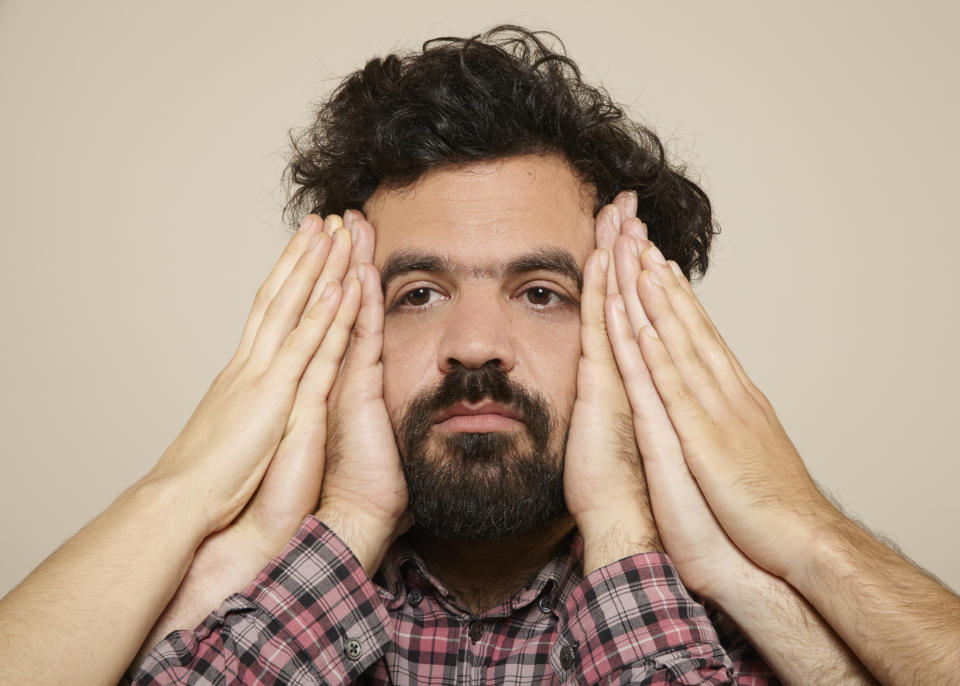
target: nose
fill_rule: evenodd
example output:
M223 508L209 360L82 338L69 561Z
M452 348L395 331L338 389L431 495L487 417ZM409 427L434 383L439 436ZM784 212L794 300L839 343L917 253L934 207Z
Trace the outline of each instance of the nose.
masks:
M448 311L438 348L438 365L442 373L449 373L459 365L472 368L479 368L491 362L508 372L514 367L516 356L506 304L502 303L494 295L462 294Z

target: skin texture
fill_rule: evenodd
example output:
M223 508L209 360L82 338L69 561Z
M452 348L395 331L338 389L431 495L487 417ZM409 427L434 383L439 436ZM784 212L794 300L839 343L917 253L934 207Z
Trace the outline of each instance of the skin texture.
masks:
M500 364L518 380L541 392L570 425L564 461L564 494L572 517L535 536L494 548L421 544L424 556L475 611L505 598L548 559L575 523L585 540L584 573L625 556L659 549L656 523L685 583L729 613L787 683L862 683L871 681L857 656L885 683L948 683L957 670L960 605L956 596L852 523L820 496L766 398L751 383L680 273L651 248L631 194L622 194L593 221L589 193L557 157L526 156L432 172L411 189L378 192L366 208L384 236L357 210L323 220L309 215L258 292L237 352L213 383L185 427L152 471L50 557L0 603L0 682L115 684L141 644L144 652L171 629L193 627L228 595L241 589L283 547L304 515L314 510L345 541L371 575L391 542L410 525L405 487L392 425L414 392L439 378L454 364ZM502 271L503 262L541 247L565 251L584 277L575 309L558 303L543 287L571 297L570 284L552 270ZM382 293L378 268L409 245L439 253L457 268L445 272L409 273ZM396 310L398 293L418 285L434 290L406 302L426 306L422 313ZM53 645L48 626L60 627Z
M232 591L243 587L263 565L263 559L277 554L315 500L322 472L326 425L326 402L359 309L359 282L347 274L352 249L349 232L341 230L331 239L336 223L327 226L314 215L306 219L257 293L237 351L212 383L183 429L151 471L46 560L0 602L0 683L115 684L143 644L177 626L193 626ZM58 626L58 639L51 643L50 626Z
M634 552L658 550L655 529L644 494L640 464L629 423L629 407L603 328L603 298L607 288L602 251L596 251L592 196L561 159L551 156L523 156L431 172L411 188L378 190L365 207L367 221L348 214L362 234L376 226L376 245L364 284L364 298L345 363L332 392L331 445L318 516L342 535L370 572L398 531L405 528L402 518L407 496L392 435L411 399L458 365L498 364L515 381L542 394L555 414L570 424L564 476L567 505L584 538L587 571ZM444 582L464 592L466 604L477 607L508 595L554 554L556 543L574 524L567 519L536 539L502 543L493 557L488 546L436 546L421 538L419 549ZM372 277L400 256L434 257L444 268L406 271L388 282L382 295ZM506 267L524 256L562 253L582 276L582 295L576 277L555 269L526 268L513 272ZM503 579L503 587L491 590L490 578Z
M677 266L664 260L655 246L620 239L615 246L622 296L613 294L607 304L611 340L633 403L638 438L647 468L653 505L666 544L686 583L727 607L769 658L791 681L802 681L801 661L812 665L818 681L869 681L870 675L848 654L834 649L832 661L815 660L782 633L784 624L792 623L823 646L848 646L867 669L885 684L947 683L955 678L960 640L960 598L847 519L818 490L766 397L755 387L711 321ZM719 579L709 580L710 570L720 570ZM767 620L757 609L767 605ZM782 588L787 582L798 594Z

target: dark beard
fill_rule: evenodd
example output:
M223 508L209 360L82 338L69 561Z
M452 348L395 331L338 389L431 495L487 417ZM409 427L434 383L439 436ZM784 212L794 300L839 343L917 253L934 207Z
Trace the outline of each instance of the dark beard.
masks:
M563 492L563 462L567 427L551 413L549 405L539 394L529 392L509 378L496 362L491 362L478 369L459 366L446 375L437 387L424 391L413 400L405 413L397 434L408 489L409 509L416 529L438 541L476 544L501 542L542 530L568 514ZM477 402L487 397L516 411L527 431L510 432L431 434L435 414L460 401Z

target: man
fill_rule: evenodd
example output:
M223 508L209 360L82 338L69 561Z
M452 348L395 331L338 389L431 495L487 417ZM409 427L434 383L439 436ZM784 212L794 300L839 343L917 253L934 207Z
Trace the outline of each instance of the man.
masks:
M236 353L154 469L38 568L0 604L4 682L115 683L128 665L136 683L560 682L727 683L810 682L946 683L955 670L960 604L955 596L851 523L820 495L763 394L751 383L693 295L687 278L705 271L713 229L707 196L666 162L656 137L628 122L603 93L583 84L573 63L524 31L507 26L474 39L437 40L415 55L374 60L341 84L295 149L293 214L310 213L259 291Z

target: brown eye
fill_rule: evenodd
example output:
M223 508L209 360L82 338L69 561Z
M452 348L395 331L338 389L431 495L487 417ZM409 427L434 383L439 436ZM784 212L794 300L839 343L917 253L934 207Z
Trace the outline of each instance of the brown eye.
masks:
M429 303L431 294L433 290L426 287L414 288L402 297L401 302L402 304L416 307L425 305Z
M526 298L531 304L542 307L551 305L554 301L552 299L560 297L555 292L547 288L534 286L525 291Z

